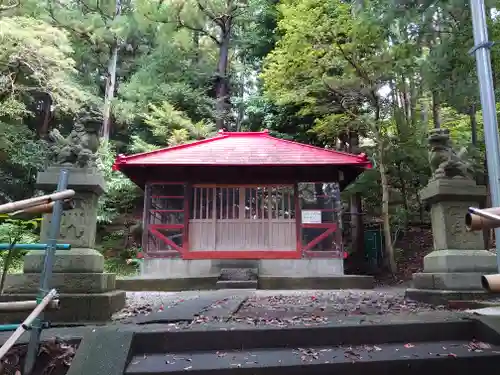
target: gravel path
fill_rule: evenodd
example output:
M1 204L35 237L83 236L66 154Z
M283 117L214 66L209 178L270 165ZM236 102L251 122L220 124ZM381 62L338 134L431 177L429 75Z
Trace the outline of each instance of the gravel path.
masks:
M416 314L447 310L442 306L437 307L406 300L404 296L404 288L382 288L373 290L336 290L332 291L296 290L275 291L263 290L228 290L206 291L172 292L133 292L127 293L127 307L114 316L117 320L164 310L182 303L188 300L201 298L222 300L238 296L244 296L248 298L231 320L235 322L258 325L263 324L293 324L302 322L319 323L340 319L344 317L364 315L368 316ZM207 318L200 317L195 323L207 323Z

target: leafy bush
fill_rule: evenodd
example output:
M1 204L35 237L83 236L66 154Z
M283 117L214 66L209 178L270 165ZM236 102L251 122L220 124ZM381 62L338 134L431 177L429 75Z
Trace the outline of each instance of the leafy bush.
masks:
M29 221L25 222L17 220L6 220L4 223L0 224L0 243L5 244L5 243L10 244L14 242L21 244L27 244L39 242L39 236L34 231L38 224L33 221ZM22 267L22 260L27 251L23 250L19 250L15 249L10 252L8 251L3 251L0 257L0 268L9 273L16 273L21 271Z
M99 202L98 221L101 223L111 223L119 214L129 212L133 210L141 196L140 189L135 185L125 176L122 173L111 170L116 157L115 149L108 143L101 144L100 155L100 169L104 176L106 183L106 190Z

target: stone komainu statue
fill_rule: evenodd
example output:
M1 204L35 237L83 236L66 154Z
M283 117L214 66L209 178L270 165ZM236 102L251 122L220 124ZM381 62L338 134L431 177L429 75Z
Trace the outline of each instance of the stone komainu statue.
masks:
M453 148L448 129L433 129L430 133L428 141L430 149L429 154L429 161L431 168L432 175L431 179L434 180L438 179L451 178L473 179L474 173L471 163L466 160L467 156L467 151L465 147L463 148L457 153Z
M99 132L102 122L102 113L94 109L86 108L80 112L80 113L75 119L72 131L65 139L57 129L51 130L49 134L49 153L50 151L49 161L52 166L64 166L86 168L95 168L97 164L99 144Z

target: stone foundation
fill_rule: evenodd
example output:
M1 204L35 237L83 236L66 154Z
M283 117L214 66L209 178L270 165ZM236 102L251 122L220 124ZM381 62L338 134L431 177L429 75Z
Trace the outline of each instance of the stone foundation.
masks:
M265 276L259 277L258 286L259 284L259 289L276 290L302 290L306 289L319 290L352 289L374 289L374 278L370 276L344 275L339 275L337 276L311 277L279 277Z
M103 273L53 273L50 283L51 288L55 288L60 293L98 293L107 292L115 289L115 274ZM24 274L17 274L9 275L5 289L5 293L29 293L36 292L40 284L40 273L26 273Z
M259 265L259 277L286 277L299 278L322 277L341 276L344 274L343 259L335 258L312 258L308 259L294 259L260 260Z
M121 309L125 306L126 298L125 292L117 290L100 293L61 293L58 298L60 302L60 309L56 310L47 310L44 314L44 320L53 323L79 323L94 322L103 323L109 321L112 315ZM5 324L20 323L25 320L29 312L10 312L6 313L0 312L0 324ZM37 294L33 293L11 293L0 296L0 302L31 300L36 300Z
M156 277L146 277L139 276L135 277L125 277L116 280L116 287L121 290L128 291L147 291L170 292L181 291L204 290L215 290L217 285L218 276L212 277L194 277L178 278Z
M102 273L104 269L104 257L96 250L89 248L73 248L70 250L57 250L55 254L55 259L53 268L53 272L80 273ZM39 273L42 271L44 262L44 253L40 251L33 251L26 255L24 259L23 272L26 273Z
M220 273L220 268L217 261L208 259L206 260L185 260L178 258L152 258L143 260L141 277L146 279L163 278L175 279L180 278L209 278L213 277L218 278Z
M117 287L122 290L135 291L169 291L215 289L223 268L258 268L258 280L257 287L263 289L338 289L353 288L368 289L373 288L373 278L368 276L349 276L343 275L343 259L333 258L292 259L262 260L185 260L177 258L144 259L141 276L124 278L117 280Z
M146 279L151 278L184 278L207 277L219 277L222 268L246 268L252 266L258 268L259 276L292 277L315 277L336 276L343 275L343 259L333 258L289 259L280 259L248 261L239 263L238 260L228 261L206 259L194 260L186 260L178 258L153 258L143 260L141 277Z

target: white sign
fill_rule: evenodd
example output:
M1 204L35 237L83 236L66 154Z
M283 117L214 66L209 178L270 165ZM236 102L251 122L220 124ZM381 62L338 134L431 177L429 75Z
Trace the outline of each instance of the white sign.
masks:
M322 223L322 218L321 211L315 210L302 210L301 214L302 218L302 223L305 224L318 224Z

